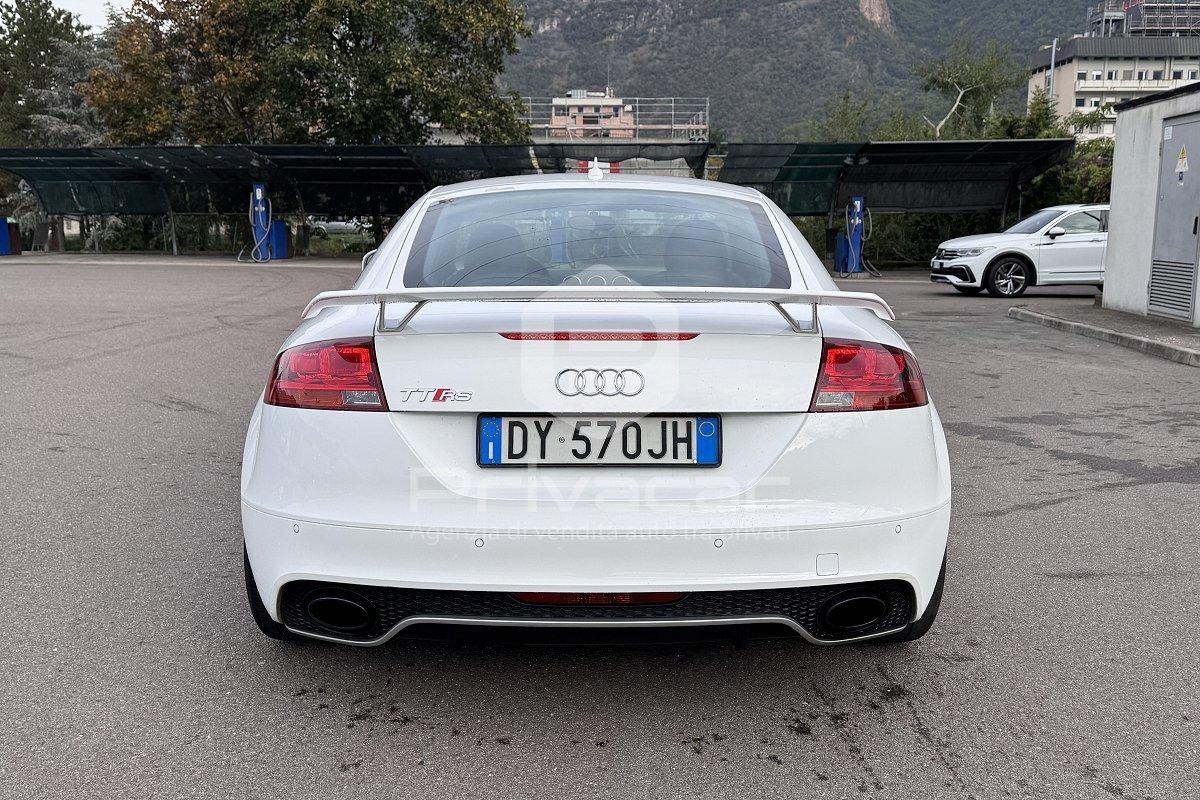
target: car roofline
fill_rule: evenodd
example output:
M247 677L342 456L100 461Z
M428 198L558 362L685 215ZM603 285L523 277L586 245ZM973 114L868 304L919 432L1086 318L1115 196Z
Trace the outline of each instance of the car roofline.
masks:
M1103 209L1111 208L1109 203L1085 203L1083 204L1065 204L1046 207L1039 211L1055 211L1060 212L1075 211L1098 208Z
M429 194L430 199L443 199L456 196L463 196L487 191L584 188L595 189L632 188L654 191L686 191L760 201L764 196L755 189L728 183L700 179L636 174L605 174L603 178L596 180L583 173L554 173L550 174L497 177L444 185L432 189Z

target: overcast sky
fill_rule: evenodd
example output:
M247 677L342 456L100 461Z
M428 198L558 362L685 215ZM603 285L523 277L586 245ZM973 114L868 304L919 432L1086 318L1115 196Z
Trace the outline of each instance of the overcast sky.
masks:
M95 27L101 27L106 22L106 6L111 4L117 7L125 7L129 6L129 0L54 0L55 5L77 14L83 23Z

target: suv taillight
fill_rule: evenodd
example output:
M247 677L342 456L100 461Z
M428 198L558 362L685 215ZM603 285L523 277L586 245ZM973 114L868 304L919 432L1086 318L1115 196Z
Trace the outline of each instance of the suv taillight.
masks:
M278 357L265 394L266 404L299 408L359 411L388 411L387 405L376 362L372 338L325 341L295 346L282 352Z
M928 398L920 371L913 357L903 350L878 343L852 340L824 339L821 366L809 412L841 412L912 408L927 404Z

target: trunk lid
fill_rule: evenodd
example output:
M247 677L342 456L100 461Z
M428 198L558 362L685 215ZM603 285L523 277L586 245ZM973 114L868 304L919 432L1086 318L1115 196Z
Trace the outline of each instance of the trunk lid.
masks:
M549 302L480 302L426 304L401 331L376 334L376 354L389 407L394 411L431 412L601 414L806 412L809 407L821 356L821 335L796 333L776 308L767 303ZM800 321L811 320L811 305L788 305L785 309ZM412 308L408 304L392 304L386 313L403 317ZM597 334L588 340L536 338L553 333L561 336ZM648 338L613 340L613 334L649 334ZM653 339L655 335L695 334L683 339Z

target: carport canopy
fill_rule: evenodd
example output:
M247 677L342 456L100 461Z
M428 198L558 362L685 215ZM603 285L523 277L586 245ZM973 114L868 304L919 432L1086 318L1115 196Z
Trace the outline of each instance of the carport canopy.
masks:
M717 180L761 189L791 216L824 216L861 193L876 212L951 212L1006 208L1022 185L1070 157L1075 143L1068 139L943 142L730 144L720 147L707 143L561 143L526 145L236 145L81 148L0 148L0 168L28 182L47 214L237 214L246 212L250 184L265 181L276 213L339 216L398 215L426 191L443 184L488 177L578 171L581 160L620 163L629 171L682 173L704 178L718 165Z
M1014 203L1018 192L1034 178L1070 158L1074 150L1074 139L885 142L856 144L807 143L785 144L730 144L718 180L758 188L792 216L820 216L847 205L853 196L863 196L874 212L930 212L941 213L1003 209Z

